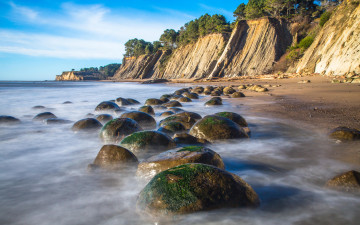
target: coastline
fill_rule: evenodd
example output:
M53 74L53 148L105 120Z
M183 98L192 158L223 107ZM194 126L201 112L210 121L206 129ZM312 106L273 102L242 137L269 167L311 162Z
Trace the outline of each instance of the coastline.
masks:
M182 79L176 80L169 80L168 84L177 84L182 83L194 86L209 85L237 86L245 84L253 84L270 86L269 91L260 93L244 89L239 91L243 92L247 96L246 98L228 99L234 103L244 104L252 114L260 116L265 116L290 121L298 126L318 130L319 132L326 133L339 126L345 126L360 129L360 84L342 83L331 83L331 77L326 77L318 75L312 76L300 76L283 79L256 78L244 79L218 79L214 81L198 81ZM123 80L118 82L141 82L146 80ZM247 100L256 100L258 104L252 104ZM304 80L310 80L310 83L297 83Z

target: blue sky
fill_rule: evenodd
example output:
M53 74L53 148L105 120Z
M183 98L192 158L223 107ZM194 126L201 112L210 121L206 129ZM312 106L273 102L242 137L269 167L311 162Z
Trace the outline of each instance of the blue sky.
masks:
M45 0L0 0L0 80L53 80L55 76L65 70L78 69L85 67L105 65L111 63L120 63L124 52L124 43L128 40L135 37L149 41L156 41L166 28L178 29L185 23L206 13L213 14L223 14L229 21L233 20L232 13L240 3L248 1L240 0L223 1L215 0L150 1L140 0L115 1L105 0L89 0L67 1Z

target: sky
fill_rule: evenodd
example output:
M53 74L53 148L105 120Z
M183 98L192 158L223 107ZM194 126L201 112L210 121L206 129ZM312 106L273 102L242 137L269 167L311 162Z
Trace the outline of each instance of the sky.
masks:
M152 1L140 0L100 0L80 0L68 1L46 0L0 0L0 80L54 80L55 76L72 69L78 70L85 67L97 67L113 63L121 63L124 52L124 43L128 40L134 38L143 39L151 42L159 39L164 30L169 28L177 30L187 22L199 17L205 13L214 14L223 14L231 23L234 19L232 12L242 3L248 0L231 0L227 1L211 0Z

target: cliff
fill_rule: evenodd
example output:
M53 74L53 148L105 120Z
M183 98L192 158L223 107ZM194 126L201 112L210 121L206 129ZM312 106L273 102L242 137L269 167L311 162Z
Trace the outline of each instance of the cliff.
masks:
M302 72L321 73L329 75L343 75L344 73L351 72L360 73L360 1L350 0L346 0L334 10L330 19L324 26L308 50L307 50L297 66L297 72Z
M60 75L56 75L56 81L73 81L92 80L103 80L107 78L106 76L101 73L79 72L81 71L65 71Z
M254 75L270 73L276 61L285 53L287 48L292 42L292 36L289 31L288 25L285 21L272 18L262 18L255 20L243 21L239 21L233 31L230 39L216 66L209 77L234 77L244 75Z

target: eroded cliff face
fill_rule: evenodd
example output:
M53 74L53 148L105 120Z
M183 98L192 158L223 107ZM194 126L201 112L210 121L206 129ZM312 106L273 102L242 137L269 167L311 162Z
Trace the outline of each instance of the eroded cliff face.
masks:
M234 77L244 75L252 75L265 74L271 72L272 68L277 60L285 53L287 48L292 42L292 36L289 31L287 23L283 20L279 20L272 18L261 18L261 19L246 21L240 21L235 28L227 45L210 76L211 77Z
M307 50L297 66L297 72L323 73L329 75L342 75L348 72L353 72L360 73L360 6L359 1L351 0L347 0L335 9L329 21L324 26L308 50Z
M78 81L83 80L83 77L81 76L75 75L74 71L67 71L69 72L64 72L60 75L57 75L56 77L56 81Z
M62 75L57 75L55 80L58 81L73 81L92 80L103 80L107 79L107 77L101 73L97 72L92 73L92 72L71 71L66 71L61 74Z

